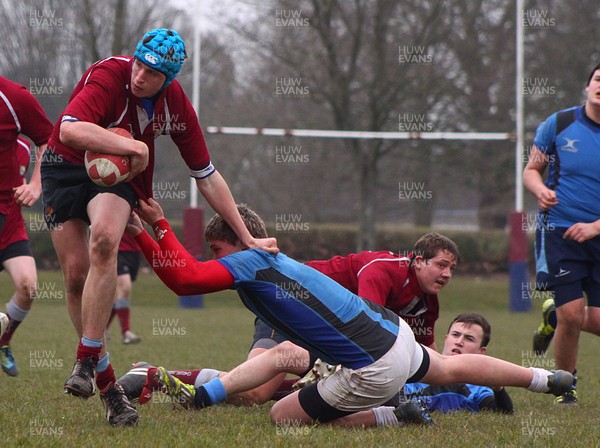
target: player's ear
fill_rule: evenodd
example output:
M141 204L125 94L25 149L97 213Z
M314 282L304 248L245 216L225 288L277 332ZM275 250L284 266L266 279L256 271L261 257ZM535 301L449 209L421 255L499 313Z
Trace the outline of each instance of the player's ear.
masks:
M481 346L479 350L480 354L486 354L487 350L487 347L483 346L482 348Z
M413 267L414 265L416 269L420 269L424 266L425 262L424 258L420 255L416 255L413 260Z

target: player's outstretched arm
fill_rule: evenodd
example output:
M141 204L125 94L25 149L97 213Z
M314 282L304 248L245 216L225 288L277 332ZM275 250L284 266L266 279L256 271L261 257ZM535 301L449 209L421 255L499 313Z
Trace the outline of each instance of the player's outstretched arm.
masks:
M140 202L140 213L145 220L155 217L163 216L151 224L157 240L153 240L145 230L140 232L135 238L138 243L150 265L165 285L179 295L189 295L209 293L228 289L234 284L233 276L222 264L214 260L199 262L181 245L164 216L160 207L156 201L150 199L149 203Z
M244 246L248 248L260 249L272 253L278 253L279 249L277 245L277 241L274 237L264 238L254 238L249 232L240 216L229 187L219 172L215 171L209 176L202 179L196 179L196 183L199 190L203 196L215 211L223 218L236 234Z

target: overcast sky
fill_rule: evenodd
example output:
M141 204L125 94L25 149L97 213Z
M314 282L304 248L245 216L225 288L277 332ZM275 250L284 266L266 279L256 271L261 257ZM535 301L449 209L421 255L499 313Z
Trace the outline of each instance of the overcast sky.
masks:
M253 0L170 0L172 4L188 12L195 20L199 20L203 30L218 30L221 25L227 20L227 17L242 17L251 14L253 9L260 6L261 2Z

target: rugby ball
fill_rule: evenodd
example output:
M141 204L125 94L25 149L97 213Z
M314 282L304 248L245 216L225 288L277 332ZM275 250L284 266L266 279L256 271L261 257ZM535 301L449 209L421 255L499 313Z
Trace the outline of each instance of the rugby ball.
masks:
M92 152L93 151L86 151L84 159L85 167L88 175L93 182L102 187L110 187L125 181L130 173L130 158L126 155L122 155ZM111 128L107 130L128 138L133 138L131 134L126 130L121 128Z

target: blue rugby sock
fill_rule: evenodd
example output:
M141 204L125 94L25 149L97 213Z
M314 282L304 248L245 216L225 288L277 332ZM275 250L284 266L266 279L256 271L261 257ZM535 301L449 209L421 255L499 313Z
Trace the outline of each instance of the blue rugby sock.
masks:
M215 377L214 379L197 388L196 387L195 406L197 409L201 409L223 401L227 398L227 393L220 379Z

